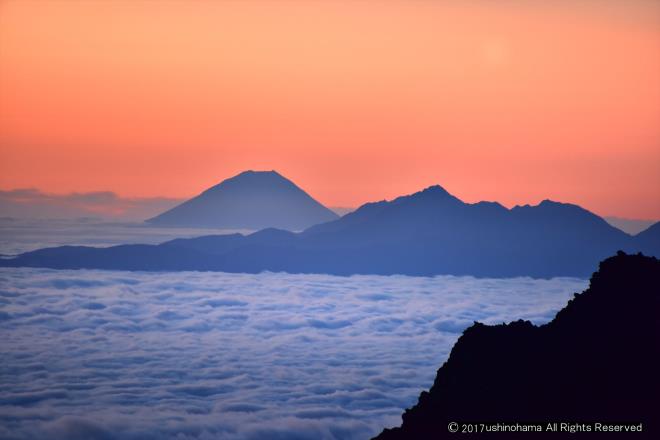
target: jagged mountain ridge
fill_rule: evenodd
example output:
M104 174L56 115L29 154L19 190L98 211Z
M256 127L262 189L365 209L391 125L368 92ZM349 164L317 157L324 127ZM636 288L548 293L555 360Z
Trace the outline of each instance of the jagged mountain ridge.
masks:
M643 423L644 434L635 433L635 438L648 438L658 433L657 409L660 404L660 325L660 261L654 258L620 253L600 263L599 271L593 274L589 288L570 301L549 324L538 327L525 320L492 326L476 323L465 331L453 348L448 359L440 369L430 390L421 393L418 403L404 413L402 427L384 430L376 439L381 440L454 438L457 434L448 431L449 422L521 423L525 422L622 423ZM485 433L486 437L510 438L512 433Z
M643 238L633 237L611 226L601 218L575 205L545 201L536 206L525 206L508 209L495 202L464 203L439 186L432 186L420 192L388 201L369 203L337 220L313 226L298 234L270 229L246 236L213 236L175 240L150 248L95 249L67 248L40 250L20 255L12 260L0 260L2 266L40 266L62 268L94 268L140 270L213 270L235 272L281 271L294 273L438 275L443 274L495 277L529 276L536 277L569 276L587 277L598 262L620 249L636 253L643 245L648 254L660 255L660 246L645 243ZM179 248L186 255L177 259ZM156 260L164 260L161 268ZM121 253L131 253L125 259Z

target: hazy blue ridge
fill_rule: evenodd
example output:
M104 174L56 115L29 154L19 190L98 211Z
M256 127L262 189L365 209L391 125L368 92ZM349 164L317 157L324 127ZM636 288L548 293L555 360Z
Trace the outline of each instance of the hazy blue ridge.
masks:
M0 260L2 266L46 267L59 269L176 270L204 270L247 273L258 273L263 271L297 273L409 275L426 276L443 274L485 277L508 277L523 276L542 277L565 276L588 277L601 260L621 250L632 253L642 252L648 255L660 255L660 225L655 225L633 237L612 226L600 217L578 206L546 200L535 206L516 206L510 210L495 202L464 203L439 186L432 186L420 192L388 201L369 203L336 220L319 224L297 233L270 228L248 235L235 234L173 240L159 245L125 245L106 248L60 247L24 253L13 259Z

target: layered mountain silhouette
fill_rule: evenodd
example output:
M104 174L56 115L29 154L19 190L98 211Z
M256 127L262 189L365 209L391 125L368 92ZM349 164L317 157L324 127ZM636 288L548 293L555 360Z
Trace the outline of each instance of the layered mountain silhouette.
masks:
M394 200L369 203L336 220L313 226L298 234L270 228L245 236L239 234L175 240L158 245L127 245L101 249L82 247L64 247L38 250L0 261L2 266L37 266L57 268L89 268L139 270L211 270L254 273L265 271L281 271L293 273L437 275L444 274L495 277L529 276L538 277L569 276L588 277L598 262L619 250L636 252L642 249L649 254L660 256L660 246L654 238L657 225L644 234L633 237L610 225L601 218L578 206L545 200L536 206L518 206L510 210L495 202L464 203L437 185Z
M463 422L484 423L488 425L538 423L547 429L548 422L565 422L590 424L592 431L594 422L605 424L642 423L642 432L631 432L621 438L656 438L659 433L660 377L660 261L647 256L619 254L601 263L587 290L578 295L548 324L538 327L526 321L490 326L476 323L465 331L453 348L448 359L438 371L434 384L428 392L422 392L416 405L404 413L401 427L385 430L376 438L380 440L455 438L464 435L448 432L449 423L457 421L459 430ZM512 438L518 436L509 432L485 432L483 437ZM551 438L565 438L554 432L547 432Z
M246 171L213 186L197 196L147 221L152 225L174 227L191 227L256 230L271 227L289 230L302 230L312 225L337 219L338 215L315 200L292 182L275 171Z

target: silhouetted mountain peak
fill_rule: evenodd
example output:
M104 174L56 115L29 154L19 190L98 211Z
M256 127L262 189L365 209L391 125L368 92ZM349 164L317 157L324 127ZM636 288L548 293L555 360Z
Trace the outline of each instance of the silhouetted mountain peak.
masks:
M432 185L418 192L411 195L410 198L418 198L442 200L448 199L459 200L440 185Z
M265 170L261 171L255 170L247 170L240 173L233 178L238 180L243 179L260 179L275 180L279 180L287 182L291 182L291 181L275 170Z
M435 196L451 196L451 194L445 189L441 186L437 184L428 187L419 192L421 194L431 194Z
M247 170L238 174L236 177L238 177L246 175L270 175L283 177L282 175L275 170Z
M201 194L212 194L218 191L225 190L245 190L282 189L291 190L299 189L294 183L274 170L268 171L260 171L248 170L238 174L219 183L206 190Z
M424 209L452 206L465 205L460 199L452 195L441 186L439 185L433 185L415 193L408 195L399 197L390 202L385 202L386 205L389 205L394 208L399 206L412 207Z
M537 205L518 205L511 209L511 213L520 218L524 218L541 220L547 224L553 223L568 228L586 228L591 226L593 231L607 232L620 237L627 236L627 234L612 226L599 216L586 209L574 204L554 201L546 198Z
M560 209L569 207L573 207L583 209L577 205L555 201L548 199L544 199L536 205L529 204L519 205L514 206L511 210L521 210L538 209L540 208L545 210Z
M505 213L509 210L504 206L498 202L486 201L481 201L470 205L482 209L486 209L495 212Z
M536 206L539 208L551 210L551 209L558 210L564 209L565 210L570 210L587 212L591 213L589 211L577 205L569 203L560 202L549 199L544 199Z
M536 205L524 204L526 205L517 205L511 210L533 210L546 213L549 212L562 212L566 213L571 212L580 212L588 214L592 216L599 217L581 206L575 204L556 201L549 199L545 199Z
M268 171L260 171L248 170L225 180L203 192L197 196L158 216L146 221L154 224L166 226L207 227L235 229L260 229L270 227L293 230L299 230L316 224L338 219L336 214L315 200L291 181L274 170Z

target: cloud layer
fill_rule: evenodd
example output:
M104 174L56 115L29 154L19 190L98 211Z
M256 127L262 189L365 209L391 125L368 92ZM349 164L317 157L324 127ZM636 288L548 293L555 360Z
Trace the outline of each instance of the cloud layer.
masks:
M0 210L2 216L22 218L62 218L95 217L129 220L143 220L158 214L173 207L183 200L162 197L142 198L124 198L110 191L103 191L82 193L56 194L45 193L33 188L26 189L0 190Z
M46 247L66 245L107 246L130 243L155 244L176 238L186 238L214 234L224 234L237 232L246 233L254 232L247 230L232 230L185 228L171 228L155 227L142 223L120 222L112 222L95 219L81 219L77 220L69 219L54 220L38 219L22 219L0 218L0 255L13 255Z
M386 427L399 424L401 411L415 402L420 390L428 388L460 332L475 320L493 324L523 317L538 323L548 321L587 281L574 279L535 280L524 278L499 280L458 277L352 276L266 274L254 275L191 272L175 273L142 273L91 271L57 271L38 269L0 269L0 438L12 439L217 439L365 439Z

